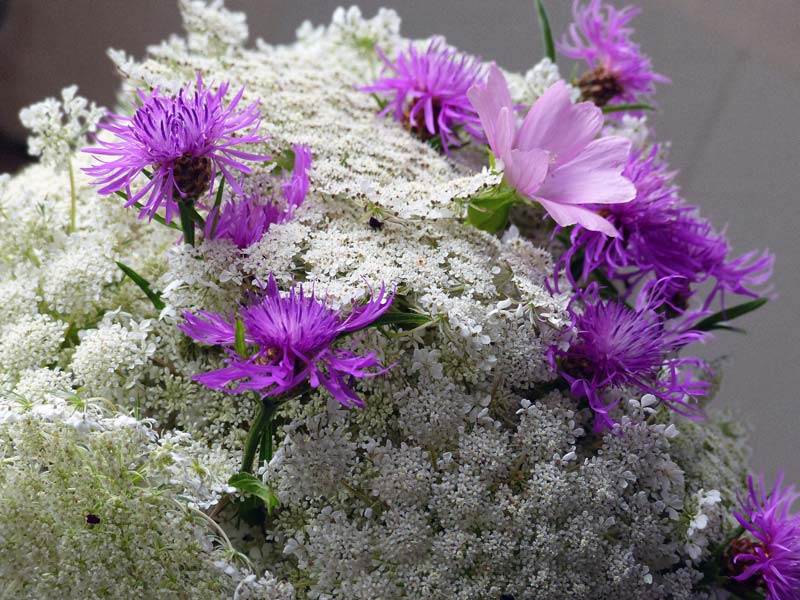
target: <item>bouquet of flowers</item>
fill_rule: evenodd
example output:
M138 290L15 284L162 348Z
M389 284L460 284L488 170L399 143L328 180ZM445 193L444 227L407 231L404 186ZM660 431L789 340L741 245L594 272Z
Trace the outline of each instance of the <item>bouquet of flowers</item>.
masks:
M575 1L574 22L556 43L542 2L534 3L542 28L544 59L522 75L454 49L444 39L406 40L395 12L383 9L367 20L358 9L337 9L329 26L301 25L293 45L247 44L247 21L218 1L180 0L186 33L149 49L143 61L108 51L124 81L114 113L95 106L69 89L20 113L39 163L0 181L0 547L0 594L7 598L520 599L763 597L780 600L800 597L800 517L791 512L794 488L748 473L743 428L709 405L719 384L719 367L693 356L692 347L735 328L734 319L767 303L773 258L766 250L733 255L723 233L679 194L666 154L646 121L660 76L632 37L635 8L616 9L600 0ZM557 67L566 57L580 62L578 76L564 79Z

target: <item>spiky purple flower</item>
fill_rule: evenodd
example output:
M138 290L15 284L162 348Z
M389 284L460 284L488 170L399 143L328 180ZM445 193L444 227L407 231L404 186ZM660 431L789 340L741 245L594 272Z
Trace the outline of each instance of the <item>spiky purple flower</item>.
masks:
M632 5L619 10L601 0L591 0L584 6L580 0L573 0L573 22L558 45L559 51L571 58L585 61L591 69L579 82L585 100L591 100L601 106L611 102L635 102L641 98L653 95L656 83L667 83L669 79L653 71L650 58L642 53L639 45L630 39L634 31L629 24L641 11Z
M93 183L100 186L99 193L108 194L124 190L128 197L126 208L142 201L139 217L152 217L161 206L165 207L165 218L169 223L178 209L177 200L193 201L212 189L217 175L221 173L235 192L242 194L241 185L236 181L235 172L250 173L250 169L241 160L265 161L271 157L240 150L240 145L267 141L268 137L259 136L260 115L256 103L240 109L243 87L226 106L223 101L229 87L228 83L221 84L215 92L205 86L198 72L196 84L182 89L174 96L165 96L157 89L148 95L137 89L138 104L134 103L135 112L132 117L109 113L107 122L99 126L115 136L113 140L98 139L99 146L83 150L94 155L99 162L84 170L95 179ZM146 169L152 169L150 180L135 194L130 190L134 181Z
M294 162L291 174L284 171L280 187L281 193L279 198L274 194L264 202L256 195L248 195L228 203L217 209L213 209L206 220L205 235L207 239L229 239L240 248L244 249L259 241L268 230L271 225L288 221L296 208L300 206L304 200L309 186L309 178L308 173L311 167L312 157L310 149L304 145L293 145Z
M791 485L781 490L782 472L778 477L772 490L767 495L763 475L756 483L752 474L748 478L749 493L745 498L739 498L742 512L733 512L734 516L751 537L739 538L730 545L728 553L732 568L738 574L733 577L736 581L753 584L757 587L765 587L768 593L767 600L800 600L800 514L791 512L792 503L800 496Z
M450 148L461 145L458 130L462 129L479 140L485 140L478 116L467 96L467 89L483 80L483 68L477 60L446 46L441 38L434 38L422 52L410 44L407 53L400 53L394 61L388 58L380 48L376 48L384 63L383 74L374 84L360 88L362 91L390 96L391 100L378 115L382 116L391 113L397 121L407 123L418 136L425 140L439 135L444 150L449 156Z
M364 405L352 387L354 379L375 376L386 372L374 351L360 357L351 350L334 347L334 342L342 335L364 329L388 310L395 294L387 294L385 286L364 305L354 305L348 315L344 315L316 298L313 290L306 296L301 285L297 288L293 285L288 295L281 295L274 277L270 275L266 287L251 296L251 304L240 306L235 315L223 315L202 311L197 314L185 313L185 323L179 328L193 339L211 344L224 346L229 354L225 368L194 376L196 380L211 388L233 393L251 390L261 393L264 397L284 394L307 380L312 387L324 386L345 407ZM244 327L246 343L255 347L253 353L245 358L234 350L236 319L240 319Z
M570 385L573 395L586 398L595 414L595 430L600 431L613 426L614 422L609 413L620 399L606 403L606 395L630 386L645 394L652 394L676 412L692 418L701 418L702 414L694 402L695 398L705 394L708 384L693 377L692 368L707 370L707 366L699 358L674 356L679 350L690 343L704 339L704 334L677 324L669 324L658 310L665 302L664 291L670 280L661 280L647 285L641 292L635 309L630 309L620 301L600 299L596 283L589 287L586 292L574 298L569 309L573 322L570 332L573 337L566 350L560 345L552 346L549 353L552 365ZM582 309L579 313L573 306L582 300Z
M633 202L604 206L604 216L619 232L619 237L611 238L577 225L570 234L571 246L558 262L557 273L563 269L575 288L577 283L569 267L572 260L579 252L583 254L583 267L580 276L586 279L593 272L600 272L608 279L623 282L626 297L644 281L670 278L664 293L671 306L680 313L684 310L697 285L713 278L714 285L704 305L707 309L718 294L723 298L726 292L756 297L771 275L774 258L769 252L751 252L729 260L730 247L724 234L717 233L710 222L701 216L697 208L688 204L680 197L678 188L673 182L674 175L659 157L660 149L656 145L649 151L633 149L622 174L635 185L636 195Z

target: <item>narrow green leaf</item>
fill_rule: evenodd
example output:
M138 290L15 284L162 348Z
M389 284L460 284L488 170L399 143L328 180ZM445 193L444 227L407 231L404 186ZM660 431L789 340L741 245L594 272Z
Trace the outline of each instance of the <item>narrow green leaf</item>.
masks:
M269 514L273 513L271 512L280 505L279 499L273 491L259 479L250 473L240 472L229 478L228 484L240 491L250 494L259 498L263 501Z
M536 0L536 5L537 15L541 31L545 54L546 57L550 59L551 62L556 63L556 58L555 47L548 17L545 9L542 0Z
M178 225L173 222L167 223L165 218L163 216L156 213L152 217L153 220L163 225L176 230L180 231L181 229ZM120 190L119 190L114 193L123 199L127 202L128 201L128 197L126 193ZM133 206L140 210L141 210L145 207L139 202L136 202Z
M222 195L225 181L225 177L220 177L214 204L212 211L214 215L210 233L210 238L213 239L214 237L219 218L219 208L221 205Z
M398 310L390 309L371 324L374 326L390 326L402 329L419 327L433 320L432 316L421 313L411 312L405 312Z
M165 308L165 304L161 299L161 293L153 291L149 282L129 267L123 263L116 261L117 266L145 293L152 303L156 310L160 311Z
M605 114L618 112L643 110L652 111L656 108L648 104L640 103L637 104L626 104L608 105L603 107L602 110Z
M245 338L245 330L243 322L238 316L235 320L235 351L243 358L247 358L248 354Z
M707 317L698 322L694 329L702 331L710 331L714 329L737 329L729 327L728 322L751 312L759 308L768 302L768 299L762 297L725 309Z
M374 93L370 94L379 106L379 112L383 110L389 103L389 100L385 99Z

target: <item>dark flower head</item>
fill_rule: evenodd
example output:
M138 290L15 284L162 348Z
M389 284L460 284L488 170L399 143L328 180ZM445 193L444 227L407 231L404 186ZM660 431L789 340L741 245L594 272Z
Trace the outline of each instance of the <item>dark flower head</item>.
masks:
M758 586L765 587L768 593L767 600L787 600L800 599L800 514L791 512L792 503L800 496L791 485L781 490L782 473L777 479L771 492L767 495L763 475L756 483L752 475L748 477L748 495L739 499L741 510L733 513L735 517L751 537L738 539L750 542L746 544L731 544L739 550L732 558L733 568L740 573L732 578L736 581L754 583Z
M313 291L306 297L302 287L293 286L288 295L281 295L274 278L271 274L266 286L251 297L251 305L240 306L236 315L222 315L201 311L197 314L185 313L185 323L179 327L194 340L225 346L229 354L225 368L194 376L196 380L211 388L233 393L254 390L265 396L279 395L289 391L306 381L313 387L324 386L345 407L364 405L351 386L355 378L372 377L386 372L374 351L362 357L349 350L333 347L334 342L342 335L364 329L390 308L394 294L386 294L385 286L363 306L354 305L349 314L345 315L316 299ZM237 317L244 324L246 344L255 345L255 353L245 358L235 351L235 321Z
M692 368L708 369L704 362L696 358L680 358L674 355L682 348L690 343L704 339L704 335L680 325L668 323L658 309L666 302L664 291L671 281L659 280L647 285L640 294L636 308L632 310L619 301L600 299L596 283L589 287L586 292L575 297L570 307L573 324L568 350L554 345L550 350L551 362L570 385L572 393L578 397L586 397L596 416L594 428L600 432L615 423L608 413L619 400L606 404L605 393L633 387L643 394L652 394L676 412L692 418L701 418L702 414L694 404L694 398L705 394L708 384L693 378ZM573 308L579 300L583 305L580 313Z
M445 153L450 154L450 148L460 146L459 128L480 140L484 140L478 116L467 96L467 89L483 80L483 69L480 63L474 59L445 46L442 38L434 38L423 52L410 45L407 52L399 54L393 62L378 47L377 50L385 64L382 76L372 85L360 88L362 91L390 96L390 101L378 116L391 113L398 122L406 122L423 141L439 135Z
M678 188L673 182L674 174L659 157L660 148L655 146L649 150L633 149L622 174L633 182L637 194L632 202L604 207L606 219L619 231L619 238L610 238L579 226L573 229L570 236L571 246L559 261L557 273L563 269L575 288L577 283L569 267L570 263L580 251L584 256L581 276L585 279L594 271L602 272L608 279L622 281L629 295L641 282L669 278L664 290L665 297L678 312L683 312L694 291L694 286L712 278L714 285L702 308L708 308L717 295L724 296L725 292L757 297L759 289L767 282L771 274L774 257L766 251L760 254L753 252L729 260L730 248L724 233L716 233L711 222L700 215L697 208L688 204L680 197Z
M138 104L134 104L135 111L132 117L109 114L107 123L99 126L115 136L113 140L98 139L99 146L83 150L93 154L99 162L85 170L100 187L99 193L108 194L124 190L129 198L125 207L143 202L140 217L152 217L161 206L165 207L165 218L169 222L178 209L176 200L194 200L211 190L220 172L239 195L243 192L234 175L251 171L241 160L265 161L271 157L243 151L237 147L243 144L265 142L268 138L257 135L260 119L257 103L239 109L243 87L226 106L223 101L230 84L221 84L215 93L205 86L199 73L194 89L190 86L181 89L176 96L163 96L157 88L149 96L137 89ZM147 168L152 169L151 178L135 195L131 191L131 184Z
M205 234L207 239L229 239L240 248L244 249L258 242L269 229L271 225L288 221L292 216L295 209L303 203L309 186L309 178L308 173L311 167L312 156L309 147L302 145L296 145L292 147L294 154L294 164L290 175L284 171L280 189L280 198L274 195L265 202L257 196L246 196L226 204L218 209L213 209L206 220Z
M649 57L643 54L638 44L629 39L635 31L628 25L641 11L636 7L628 6L620 10L599 0L591 0L584 6L580 0L573 0L573 21L558 47L561 53L573 59L585 61L591 70L580 81L585 100L592 100L600 106L610 102L635 102L643 97L652 96L655 91L655 83L669 82L668 78L654 72Z

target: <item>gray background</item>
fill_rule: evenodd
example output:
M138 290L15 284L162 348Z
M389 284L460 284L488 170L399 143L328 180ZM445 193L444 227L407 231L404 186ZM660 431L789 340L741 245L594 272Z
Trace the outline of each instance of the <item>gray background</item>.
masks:
M798 325L800 282L796 268L799 212L796 192L800 187L800 60L800 1L789 0L642 0L643 13L635 22L638 40L652 57L656 70L672 78L673 85L661 86L658 101L662 111L652 119L661 138L673 140L671 160L687 198L712 216L719 228L728 223L728 233L736 252L768 245L778 256L774 279L780 298L741 323L751 331L748 337L726 332L702 351L705 357L730 356L718 405L733 405L752 428L753 466L771 475L784 466L790 480L800 483L800 448L797 433L800 416L796 386L800 364ZM83 95L110 106L116 84L113 68L103 52L111 45L140 57L146 45L157 42L181 28L176 4L168 0L0 0L6 11L0 32L0 172L20 165L25 135L17 119L18 109L75 82ZM394 7L403 19L403 33L414 38L441 33L457 46L514 70L525 70L542 56L532 0L372 0L359 3L370 17L381 3ZM305 19L327 24L337 0L228 0L228 7L248 12L251 35L276 43L292 41L296 27ZM557 38L570 21L568 0L546 1Z

